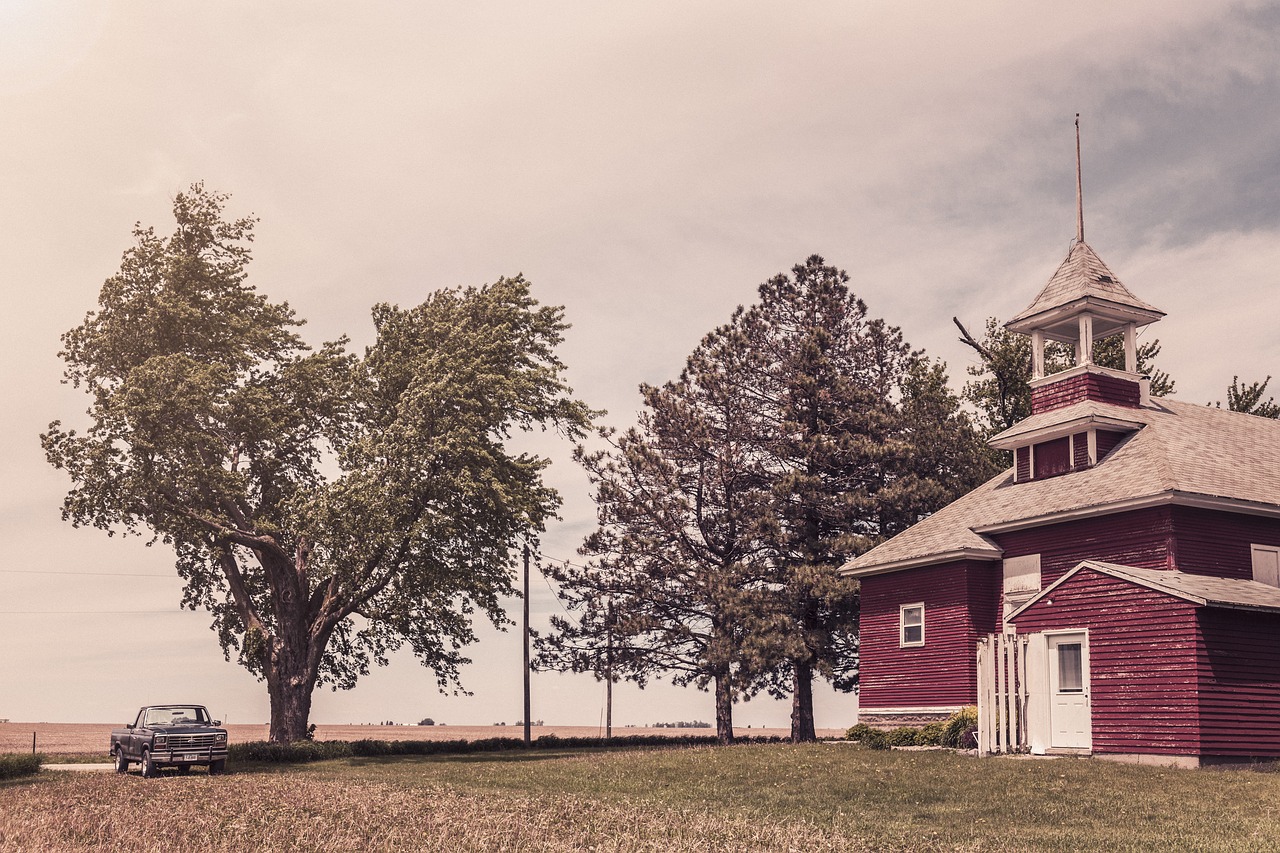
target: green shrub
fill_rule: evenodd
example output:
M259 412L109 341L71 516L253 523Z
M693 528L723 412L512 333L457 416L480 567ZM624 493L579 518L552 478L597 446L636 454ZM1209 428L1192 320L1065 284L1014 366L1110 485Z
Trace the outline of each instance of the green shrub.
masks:
M39 772L42 761L42 756L35 754L0 754L0 779L16 778L35 774Z
M315 741L303 740L288 744L263 741L230 744L228 751L228 758L233 761L256 761L272 763L305 763L336 758L349 757L353 755L352 745L343 741Z
M921 728L917 736L917 744L927 746L938 746L942 744L946 728L946 722L939 722L929 723Z
M452 755L527 749L565 749L611 747L691 746L716 744L715 736L691 735L654 735L609 738L563 737L548 734L535 739L528 748L520 737L492 738L473 740L413 740L303 741L287 744L260 741L230 744L229 759L233 761L251 761L271 763L303 763L340 758L409 755ZM740 743L779 743L785 739L778 737L743 737L736 740Z
M887 735L887 741L890 746L912 746L917 745L919 730L912 727L900 727L890 731Z
M868 732L875 731L872 727L864 723L859 723L849 728L846 733L846 739L853 741L861 741Z
M977 732L977 708L973 706L968 706L957 712L946 722L942 738L942 745L947 747L968 749L974 747L974 739L972 734Z
M888 737L886 733L877 729L871 729L863 735L860 741L861 745L868 748L878 750L884 750L890 748Z

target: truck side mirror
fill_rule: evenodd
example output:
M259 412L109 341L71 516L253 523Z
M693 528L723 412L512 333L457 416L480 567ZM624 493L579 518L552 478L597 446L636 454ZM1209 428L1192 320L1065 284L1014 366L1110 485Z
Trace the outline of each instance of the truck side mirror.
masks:
M125 724L125 728L129 729L130 730L134 729L134 724L131 722Z
M212 720L211 725L216 727L222 725L222 721L220 720Z

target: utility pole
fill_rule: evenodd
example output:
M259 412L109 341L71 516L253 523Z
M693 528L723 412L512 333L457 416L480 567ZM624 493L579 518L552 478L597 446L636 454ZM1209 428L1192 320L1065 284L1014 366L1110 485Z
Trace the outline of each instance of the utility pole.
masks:
M612 698L613 676L613 636L615 612L613 602L610 601L608 607L608 623L606 655L606 739L610 739L612 735Z
M523 702L523 719L524 727L523 738L526 745L531 745L531 723L530 672L530 550L527 540L523 548L523 566L524 570L523 585L523 685L524 689Z

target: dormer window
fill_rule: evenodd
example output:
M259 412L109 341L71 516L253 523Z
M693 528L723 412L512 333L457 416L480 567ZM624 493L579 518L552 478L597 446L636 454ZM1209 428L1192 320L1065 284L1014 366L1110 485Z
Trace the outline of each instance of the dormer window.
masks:
M1090 468L1096 465L1140 425L1135 423L1126 431L1104 429L1093 427L1064 435L1049 432L1043 440L1036 441L1034 432L1017 438L1003 439L1001 435L992 440L993 446L1014 450L1014 482L1044 479ZM1008 446L1017 440L1022 446Z
M1069 472L1072 468L1071 436L1064 437L1041 443L1034 446L1034 479L1041 479Z

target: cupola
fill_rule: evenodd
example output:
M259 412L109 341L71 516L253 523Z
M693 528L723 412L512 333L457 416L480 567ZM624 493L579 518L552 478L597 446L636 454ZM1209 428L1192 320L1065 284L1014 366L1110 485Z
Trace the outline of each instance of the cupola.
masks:
M1145 398L1145 378L1138 372L1136 330L1160 319L1165 314L1132 294L1079 235L1062 263L1032 304L1005 325L1012 331L1030 335L1032 343L1032 412L1039 413L1088 399L1137 407ZM1124 335L1124 369L1103 367L1093 363L1093 342L1115 335ZM1067 343L1074 349L1074 364L1065 370L1046 376L1045 345L1049 340Z
M1124 412L1148 404L1148 379L1138 371L1137 330L1163 318L1163 312L1132 294L1085 241L1080 166L1079 119L1077 114L1077 235L1064 261L1029 306L1005 324L1009 330L1028 335L1032 345L1032 416L989 440L993 447L1015 451L1015 480L1039 479L1097 465L1110 449L1142 425ZM1094 342L1122 334L1123 338L1124 368L1101 366L1093 362ZM1046 374L1046 344L1052 340L1068 344L1075 354L1070 367Z

